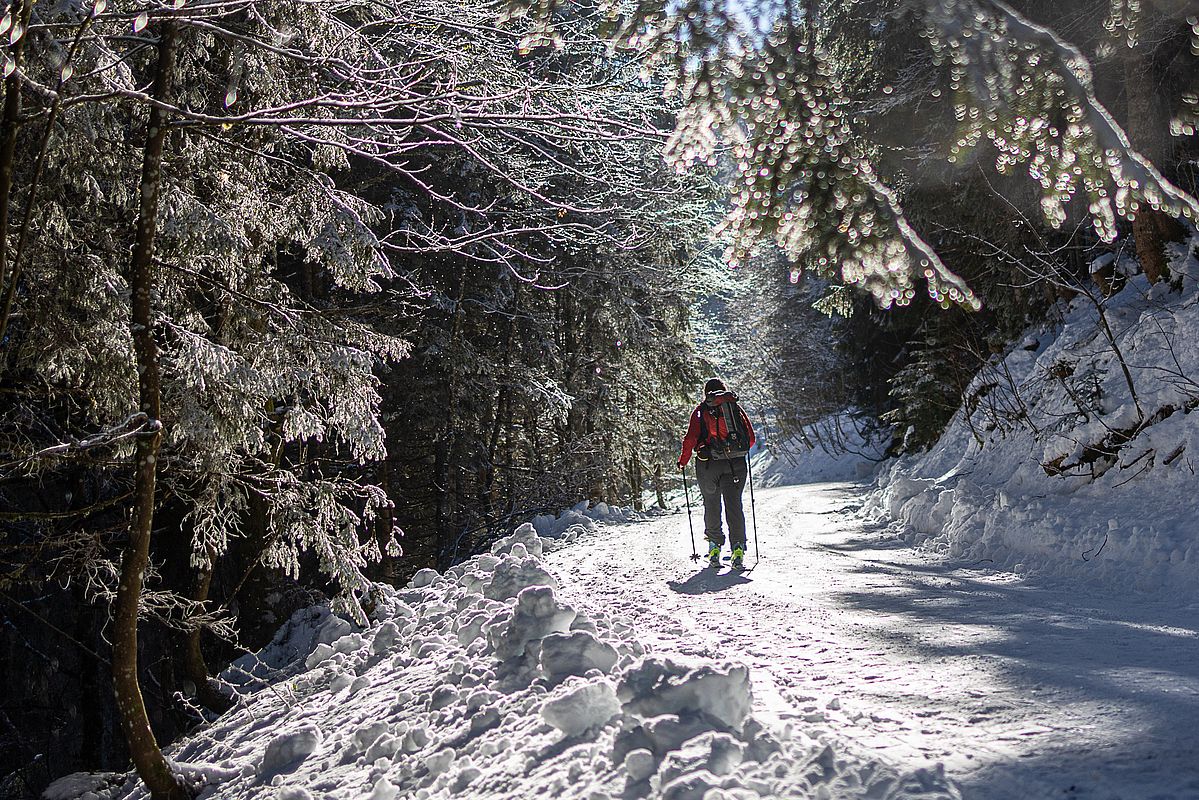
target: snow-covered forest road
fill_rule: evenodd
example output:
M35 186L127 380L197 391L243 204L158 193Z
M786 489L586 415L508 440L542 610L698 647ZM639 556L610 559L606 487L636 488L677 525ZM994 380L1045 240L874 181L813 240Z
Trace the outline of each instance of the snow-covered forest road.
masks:
M746 663L751 668L756 714L765 720L821 725L851 746L909 769L941 761L966 798L1199 798L1199 768L1194 735L1199 728L1199 646L1194 605L1106 595L989 571L986 565L952 564L916 550L852 514L861 504L860 489L843 483L761 489L757 494L757 522L764 560L744 574L706 569L691 561L686 517L676 514L638 523L602 527L545 557L562 579L564 598L581 608L599 608L634 625L640 638L656 651Z

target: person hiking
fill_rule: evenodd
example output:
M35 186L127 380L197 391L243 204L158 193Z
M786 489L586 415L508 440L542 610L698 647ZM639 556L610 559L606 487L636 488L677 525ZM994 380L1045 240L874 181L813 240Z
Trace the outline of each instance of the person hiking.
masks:
M722 506L728 526L733 568L740 569L743 565L746 542L746 525L742 502L742 496L748 472L747 456L755 441L753 429L747 416L737 403L737 398L719 378L711 378L704 385L705 399L692 412L678 462L679 469L685 469L694 451L697 459L695 470L704 505L705 538L709 543L709 565L718 568L725 539L722 529Z

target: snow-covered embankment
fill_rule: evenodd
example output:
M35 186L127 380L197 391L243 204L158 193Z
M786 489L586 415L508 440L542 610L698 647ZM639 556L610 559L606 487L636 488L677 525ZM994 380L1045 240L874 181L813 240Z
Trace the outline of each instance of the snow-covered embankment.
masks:
M260 655L243 659L227 676L239 675L245 693L236 708L172 748L170 755L183 772L206 787L205 800L259 796L298 800L317 798L403 798L660 797L672 800L775 797L900 798L958 796L937 769L900 775L883 764L851 756L817 728L769 730L752 716L752 677L745 665L689 663L665 653L647 654L628 625L601 612L573 608L560 601L557 582L539 560L544 546L569 546L580 530L572 525L559 540L541 539L529 524L491 549L441 575L425 569L402 591L380 586L367 627L356 630L321 606L296 613ZM136 779L84 797L135 797L145 793ZM77 776L54 786L48 796L64 800L88 784Z
M972 380L963 406L930 452L892 462L883 469L867 510L900 523L912 539L967 561L987 561L1018 572L1062 575L1113 587L1192 592L1199 586L1199 550L1195 522L1199 517L1199 412L1199 260L1190 252L1199 241L1177 249L1171 267L1182 288L1149 284L1143 274L1132 277L1123 291L1103 301L1103 317L1095 303L1081 296L1062 306L1060 320L1037 326L1003 357L996 357Z

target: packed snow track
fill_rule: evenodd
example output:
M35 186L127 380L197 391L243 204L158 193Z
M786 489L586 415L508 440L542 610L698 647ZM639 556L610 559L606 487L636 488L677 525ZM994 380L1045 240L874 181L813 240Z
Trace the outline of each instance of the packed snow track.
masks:
M630 623L651 651L745 663L750 669L756 716L768 722L823 727L850 747L910 770L941 762L966 798L1199 798L1199 766L1193 734L1199 727L1199 640L1195 621L1196 605L1082 589L1083 581L1041 582L987 569L987 564L955 564L909 547L901 537L855 517L862 490L849 484L815 484L758 491L757 525L763 558L744 573L706 568L692 560L686 517L678 514L630 524L603 526L546 555L546 564L561 578L563 597L582 609L596 608Z

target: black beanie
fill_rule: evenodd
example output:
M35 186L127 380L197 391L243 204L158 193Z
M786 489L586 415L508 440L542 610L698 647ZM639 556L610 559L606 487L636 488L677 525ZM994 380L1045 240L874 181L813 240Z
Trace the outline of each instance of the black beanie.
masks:
M711 378L704 384L704 394L706 395L714 392L726 390L726 386L722 380L718 378Z

